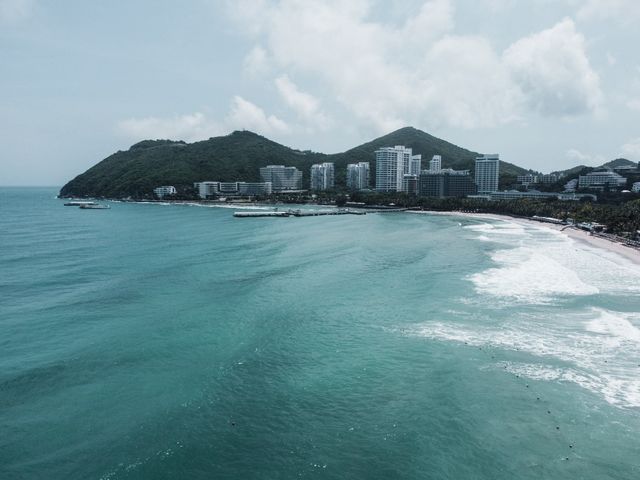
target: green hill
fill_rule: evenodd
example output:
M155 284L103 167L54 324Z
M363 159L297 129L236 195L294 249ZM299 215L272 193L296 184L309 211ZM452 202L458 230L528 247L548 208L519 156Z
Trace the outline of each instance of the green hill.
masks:
M611 161L604 164L600 167L598 168L609 168L614 169L612 168L627 167L636 167L638 163L622 158L618 158L616 159Z
M189 144L181 141L159 140L146 140L133 145L129 150L116 152L67 183L60 191L60 196L90 196L116 198L129 196L138 197L149 196L154 188L160 185L173 185L177 187L190 187L196 181L259 181L259 168L271 164L281 164L295 166L303 172L303 186L308 187L310 166L319 162L334 162L336 169L336 186L345 185L346 164L364 161L371 162L372 178L375 174L374 150L384 146L404 145L413 149L414 154L423 154L423 169L433 154L441 154L443 167L473 170L476 153L457 146L411 127L406 127L342 153L329 155L315 152L295 150L248 131L236 131L228 135ZM525 173L524 169L501 161L501 176L504 184L517 174Z

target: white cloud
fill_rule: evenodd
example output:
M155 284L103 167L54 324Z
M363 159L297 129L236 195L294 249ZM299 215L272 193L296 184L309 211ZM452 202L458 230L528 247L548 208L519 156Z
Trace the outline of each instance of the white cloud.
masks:
M167 118L158 117L130 118L119 122L118 129L121 133L128 137L139 140L142 139L169 139L191 141L202 140L221 133L221 129L219 125L208 119L203 113L197 112L192 114L180 115Z
M35 5L35 0L0 0L0 22L5 23L14 23L28 18L32 15Z
M275 80L276 87L281 97L285 102L312 131L315 128L326 129L330 123L329 119L325 113L321 110L320 102L317 98L310 94L302 91L291 81L287 75L282 75Z
M587 21L601 21L607 19L612 19L617 20L623 23L628 24L640 18L640 2L637 0L581 0L577 13L577 19Z
M632 99L627 102L626 104L629 109L637 111L640 111L640 98L635 98L637 99Z
M545 115L560 116L574 115L595 112L601 107L603 98L598 75L591 67L586 52L584 37L576 31L574 22L568 18L551 28L519 40L507 49L504 54L504 60L514 79L522 89L531 108Z
M629 141L621 147L621 151L624 156L631 160L640 160L640 138L636 138Z
M582 152L576 149L571 149L566 152L566 158L570 160L575 163L590 166L596 166L601 165L606 162L604 156L600 155L595 155Z
M253 77L264 76L270 71L270 63L268 58L268 54L265 49L258 45L253 48L245 58L243 64L243 71Z
M225 119L225 123L230 127L234 129L245 129L266 135L288 133L290 129L286 123L274 115L267 115L263 109L239 96L234 96L230 113Z
M239 96L235 96L232 101L230 111L223 121L216 121L199 112L171 117L158 117L130 118L117 123L117 130L123 135L134 140L151 139L165 139L182 140L190 142L201 140L227 133L231 130L238 129L246 129L265 135L272 135L285 134L289 132L289 128L285 122L272 115L267 115L261 108Z
M438 123L467 128L498 125L519 119L519 106L523 101L521 92L512 82L499 57L485 38L476 37L447 36L433 45L427 55L426 60L419 73L424 80L424 103L409 104L409 108L417 108ZM417 90L421 91L421 86L417 85Z
M354 115L357 121L381 133L410 124L424 128L447 126L466 128L488 127L519 120L531 111L548 116L566 116L592 114L603 104L598 76L589 65L584 39L569 19L552 28L518 41L503 53L497 51L484 36L454 35L454 0L427 0L402 24L385 23L369 18L372 2L365 0L346 2L335 0L280 0L269 3L259 2L252 8L232 5L233 16L248 35L255 39L257 44L245 63L247 69L255 71L254 64L268 58L273 69L297 78L313 78L325 96L329 96ZM287 104L299 113L291 104L291 95L287 95L279 85L280 93ZM299 102L302 109L307 102Z

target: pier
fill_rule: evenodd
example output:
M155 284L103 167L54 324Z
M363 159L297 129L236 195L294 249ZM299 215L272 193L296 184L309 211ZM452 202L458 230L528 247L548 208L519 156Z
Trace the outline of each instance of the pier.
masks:
M290 209L285 211L235 212L233 213L234 217L245 218L270 217L307 217L316 216L339 215L366 215L366 212L352 210L348 209L326 210L298 210Z

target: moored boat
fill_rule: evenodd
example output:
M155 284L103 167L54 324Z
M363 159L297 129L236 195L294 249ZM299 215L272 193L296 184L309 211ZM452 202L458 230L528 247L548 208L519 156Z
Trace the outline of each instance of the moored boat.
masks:
M108 205L99 204L95 203L91 203L89 204L83 204L78 207L81 209L110 209L110 206Z
M72 200L74 201L71 201L64 203L64 206L80 206L78 207L85 205L95 205L96 203L97 202L89 201L78 201Z

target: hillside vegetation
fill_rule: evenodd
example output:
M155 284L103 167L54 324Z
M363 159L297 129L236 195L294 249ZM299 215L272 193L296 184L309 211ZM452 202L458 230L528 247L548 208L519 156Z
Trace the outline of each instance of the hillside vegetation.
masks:
M140 198L151 196L153 188L162 185L173 185L180 189L190 188L196 181L260 181L259 168L271 164L281 164L295 166L303 172L303 187L308 188L310 165L321 162L334 162L336 169L336 184L338 188L345 185L346 164L367 161L371 164L372 183L375 176L374 151L383 146L404 145L413 149L414 154L423 154L423 168L427 168L429 159L436 154L442 155L442 167L473 170L476 153L444 141L412 127L406 127L342 153L328 155L314 152L295 150L248 131L236 131L228 135L189 144L181 141L161 140L146 140L133 145L129 150L116 152L67 183L61 190L61 196L85 196L115 198L128 196ZM501 183L506 184L512 181L515 175L526 173L523 168L501 161Z

